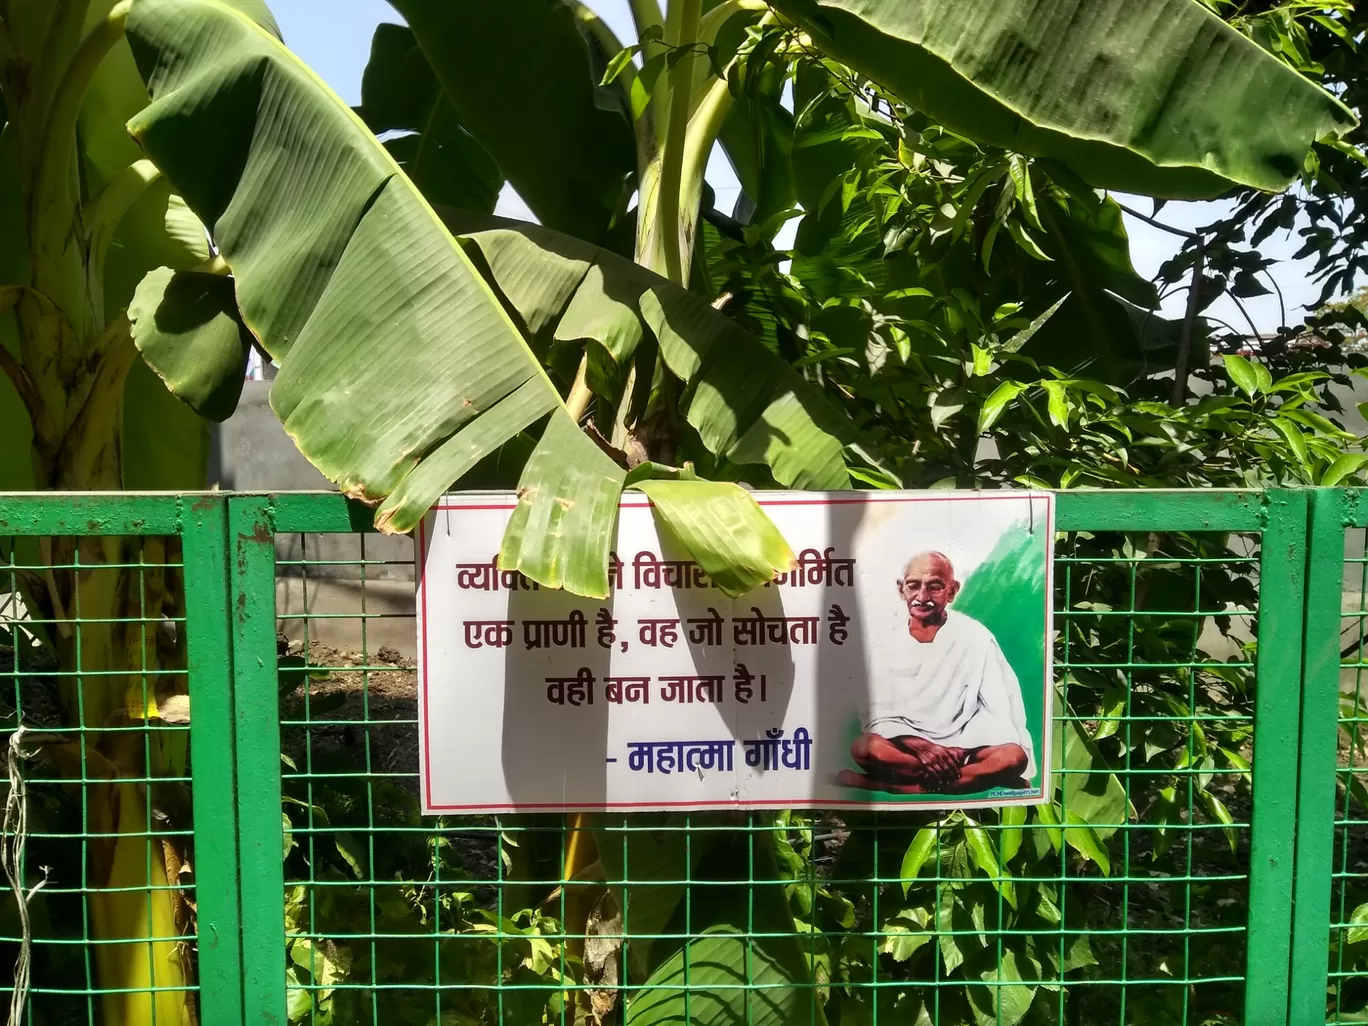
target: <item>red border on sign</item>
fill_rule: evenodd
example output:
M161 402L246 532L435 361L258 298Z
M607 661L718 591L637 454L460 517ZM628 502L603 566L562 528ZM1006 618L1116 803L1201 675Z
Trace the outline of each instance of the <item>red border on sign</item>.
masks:
M1052 612L1053 596L1053 553L1046 559L1044 676L1042 753L1039 764L1043 786L1030 792L957 802L795 798L783 799L664 801L653 802L437 804L433 802L430 769L430 718L428 714L427 683L426 516L418 524L418 563L419 692L422 726L421 767L425 814L448 813L512 814L524 811L597 812L663 809L702 810L713 808L780 808L811 809L852 807L883 811L994 807L1043 801L1051 776L1053 732L1051 689L1053 682ZM834 505L922 502L1020 500L1027 497L1044 499L1046 529L1051 540L1054 532L1054 494L1049 492L1002 492L901 495L880 497L878 492L851 498L769 499L756 495L759 506ZM435 504L428 512L514 510L517 501ZM619 502L619 509L650 508L650 501L624 501Z

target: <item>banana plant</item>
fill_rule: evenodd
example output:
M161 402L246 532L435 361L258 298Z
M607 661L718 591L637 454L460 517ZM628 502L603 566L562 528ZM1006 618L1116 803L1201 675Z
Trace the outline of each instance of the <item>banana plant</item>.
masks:
M1293 179L1311 142L1353 124L1349 112L1187 0L1094 9L1075 0L1007 0L987 6L908 0L631 0L638 37L626 45L576 0L394 0L410 26L378 41L360 112L349 111L284 45L262 0L0 0L0 489L193 488L203 483L209 421L233 411L251 346L280 364L271 403L302 452L350 495L375 505L380 530L407 531L447 487L511 468L520 498L500 561L551 588L605 595L607 549L622 488L639 487L722 588L738 594L787 566L792 553L737 482L825 489L890 481L851 424L812 383L719 311L720 299L696 287L705 160L721 137L753 191L783 177L783 157L758 144L738 96L771 96L794 60L823 60L880 81L906 101L965 134L1066 165L1092 185L1172 196L1211 195L1235 183L1276 190ZM47 638L64 672L63 707L83 739L51 750L70 775L91 778L90 920L105 1022L193 1022L193 967L179 942L190 912L173 891L183 853L173 838L147 834L174 803L144 781L184 773L183 735L158 729L185 679L135 621L176 604L175 552L122 539L53 539L18 562L55 571L19 574L28 609L55 626ZM507 180L543 222L539 227L473 221ZM147 750L113 728L130 723L149 727ZM78 639L59 625L77 610L87 620ZM756 194L756 211L782 216L782 202ZM375 132L408 131L381 144Z

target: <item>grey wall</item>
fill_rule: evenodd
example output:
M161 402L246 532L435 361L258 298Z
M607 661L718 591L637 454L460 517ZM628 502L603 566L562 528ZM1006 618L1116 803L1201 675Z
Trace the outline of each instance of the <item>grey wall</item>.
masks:
M417 651L414 611L414 541L408 536L312 534L279 535L276 544L278 561L276 604L279 630L293 641L304 639L351 653L365 652L373 663L381 648L391 648L411 660ZM237 410L229 420L214 429L209 481L224 490L257 491L337 490L296 449L268 404L269 381L247 381ZM304 559L311 561L367 561L367 565L328 565L292 566L289 562Z
M214 430L209 473L210 487L216 483L222 490L261 491L337 490L295 447L268 404L270 381L247 381L240 403L232 417ZM389 565L365 566L366 579L413 581L414 543L410 537L373 534L361 538L350 535L293 535L277 538L278 560L386 560ZM307 575L360 578L362 570L359 566L309 566ZM301 568L286 566L280 568L285 575L299 576Z

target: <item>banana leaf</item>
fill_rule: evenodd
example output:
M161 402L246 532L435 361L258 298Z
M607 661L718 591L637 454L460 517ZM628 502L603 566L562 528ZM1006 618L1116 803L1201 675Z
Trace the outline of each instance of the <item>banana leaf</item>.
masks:
M377 523L385 530L409 530L449 484L513 436L539 421L548 423L521 479L520 500L501 555L504 564L545 584L591 595L607 595L606 556L625 472L577 428L550 380L495 295L433 211L362 122L285 47L249 19L215 0L138 0L128 21L128 39L153 102L130 122L130 131L205 223L232 272L242 321L281 368L270 401L299 450L351 496L383 505Z
M588 48L579 30L571 6L558 0L507 0L453 3L448 0L390 0L407 21L465 127L485 147L542 224L599 243L625 205L629 178L637 170L633 130L620 109L605 109L598 96Z
M147 182L105 229L107 242L90 256L92 275L102 295L106 321L131 305L136 290L145 277L160 268L184 272L210 257L203 226L164 179ZM125 487L154 490L199 489L205 487L210 445L208 424L190 408L177 401L147 363L139 360L130 371L123 393L123 475ZM84 97L80 117L80 155L82 172L96 221L105 218L101 203L144 155L124 126L150 99L127 43L121 42L102 60ZM278 38L279 30L262 0L232 0L228 2ZM96 0L87 11L87 29L105 18L117 0ZM227 385L234 402L241 385L246 355L242 352ZM220 408L216 420L232 411Z
M549 332L560 342L593 339L624 366L646 330L659 342L667 366L687 385L678 406L710 451L738 464L766 464L779 484L798 488L841 489L851 486L842 451L855 435L851 424L829 401L754 337L696 295L607 250L539 226L443 210L444 219L479 250L493 280L532 336Z
M937 122L971 138L1024 153L1060 159L1094 186L1176 199L1218 196L1234 183L1269 190L1284 189L1300 171L1312 142L1328 134L1342 134L1356 123L1354 115L1335 98L1226 25L1196 0L1148 0L1138 3L1073 0L774 0L773 7L806 30L820 50L882 84Z
M430 202L486 212L492 211L505 180L493 158L462 123L408 26L381 23L374 34L370 59L362 78L362 100L357 112L376 134L403 132L385 141L385 145Z
M797 1026L801 1023L817 1026L825 1022L813 982L788 976L784 965L770 956L766 943L752 943L740 927L716 926L701 931L653 973L629 1007L625 1019L626 1026L679 1026L684 1023L714 1026L747 1023L757 1026Z
M128 311L133 339L146 361L165 381L168 389L193 411L208 420L223 421L234 412L242 391L251 338L238 318L231 279L203 272L176 272L164 267L148 274L138 289Z
M633 929L646 934L656 922L661 936L632 950L632 963L649 973L625 1014L625 1026L659 1026L687 1022L719 1026L744 1023L768 1026L825 1026L823 983L813 957L812 934L799 934L775 854L776 834L710 830L686 846L684 833L666 829L644 845L631 848L627 864L633 881L618 892L628 902L629 918L640 903L649 921ZM642 884L634 881L659 879L692 863L690 879L707 883L694 887L687 902L683 885ZM604 859L610 874L620 858L615 854ZM702 856L694 856L693 848L703 848ZM600 843L601 853L613 845Z
M268 32L216 0L138 0L128 24L129 41L153 102L130 122L130 130L208 229L231 274L241 322L280 366L270 402L301 452L352 497L380 505L376 525L397 532L413 527L437 496L485 457L528 429L541 429L519 483L519 501L504 540L500 563L548 586L600 597L607 595L607 554L626 471L579 428L499 294L364 123ZM744 525L735 520L733 535L709 539L714 546L735 546L736 588L753 586L783 568L786 548L758 508ZM164 376L180 398L196 401L216 392L199 377ZM697 488L673 513L707 522L710 501ZM791 429L794 402L777 395L784 419L759 417L755 423ZM747 554L758 537L780 563L763 570ZM209 317L220 351L232 349L227 322ZM751 449L764 458L763 437L752 430Z

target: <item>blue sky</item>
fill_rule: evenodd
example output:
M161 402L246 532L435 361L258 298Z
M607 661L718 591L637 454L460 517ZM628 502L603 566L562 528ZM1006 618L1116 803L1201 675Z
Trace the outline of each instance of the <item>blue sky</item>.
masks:
M385 0L269 0L287 42L347 103L359 102L360 84L375 26L382 21L403 21ZM1176 251L1179 240L1128 216L1133 260L1139 272L1152 277L1161 263ZM1315 301L1320 289L1307 279L1308 264L1281 264L1274 273L1284 295L1289 317L1295 319L1298 306ZM1160 214L1160 220L1181 229L1191 229L1216 219L1225 205L1216 203L1169 203ZM740 190L729 166L719 152L709 164L708 178L717 194L719 209L729 210ZM624 41L634 36L627 0L589 0L591 6ZM1260 331L1273 331L1279 322L1279 304L1275 295L1243 301ZM1245 320L1231 300L1223 297L1207 312L1242 331L1248 331ZM1287 259L1300 246L1298 237L1278 234L1264 244L1266 254ZM505 216L530 218L524 203L507 189L498 208ZM1166 301L1164 309L1169 316L1182 316L1185 299L1180 292ZM1148 214L1149 199L1122 199Z

